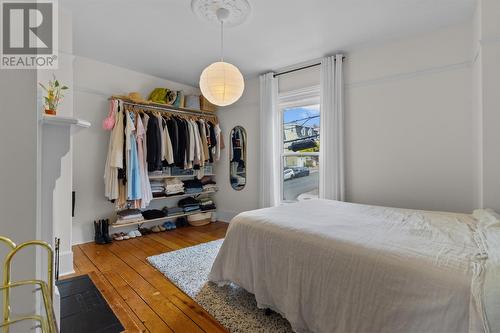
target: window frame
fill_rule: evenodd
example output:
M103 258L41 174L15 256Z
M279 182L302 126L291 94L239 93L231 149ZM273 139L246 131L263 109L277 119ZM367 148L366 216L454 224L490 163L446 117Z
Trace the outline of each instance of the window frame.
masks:
M319 105L320 117L321 120L321 109L320 86L312 86L292 91L282 92L278 93L278 130L280 139L278 144L280 145L279 149L280 181L280 186L279 190L280 196L280 203L286 203L291 201L289 200L284 200L283 196L284 184L284 173L283 175L285 157L290 156L315 156L320 157L320 152L284 152L283 133L283 122L285 109L295 108L315 105ZM321 125L320 127L320 134L321 132ZM321 151L321 144L320 149Z

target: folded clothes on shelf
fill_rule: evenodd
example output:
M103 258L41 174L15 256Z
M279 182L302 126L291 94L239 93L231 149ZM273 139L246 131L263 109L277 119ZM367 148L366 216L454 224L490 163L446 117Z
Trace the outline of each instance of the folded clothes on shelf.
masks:
M165 187L164 182L163 180L151 180L150 182L151 188L163 188Z
M186 194L194 194L201 193L203 192L203 188L186 188L185 191Z
M214 204L208 204L210 205L206 205L200 206L201 211L215 210L216 209L216 205Z
M199 205L197 206L187 206L183 208L185 213L190 213L194 212L201 211L201 209Z
M213 180L212 176L205 176L199 181L203 184L202 185L212 184L216 184L217 183Z
M191 197L188 197L178 201L178 206L183 208L189 206L199 206L200 202L200 201L196 199Z
M156 219L166 217L166 215L164 211L156 209L152 209L144 211L143 210L142 214L145 219L148 220Z
M179 201L178 206L182 208L183 208L184 212L188 213L198 211L200 210L200 201L194 198L190 197L189 197Z
M167 215L168 216L173 216L183 214L184 212L183 208L179 207L167 207L163 208L163 210Z
M203 191L203 185L200 180L196 179L189 179L191 180L187 180L183 181L184 185L185 193L189 194L198 193L199 193Z
M118 212L117 213L118 218L124 220L140 218L142 217L141 210L139 209L125 209Z
M209 197L199 198L200 204L200 209L203 211L211 210L216 209L216 207L214 202L212 198Z
M212 198L208 197L203 197L198 199L200 203L200 205L205 205L212 204L214 203Z
M203 191L209 191L213 192L218 191L218 188L216 184L206 184L208 185L203 185Z
M173 195L180 194L184 193L184 184L180 179L176 178L171 178L173 179L169 179L165 180L165 190L168 196L169 195Z

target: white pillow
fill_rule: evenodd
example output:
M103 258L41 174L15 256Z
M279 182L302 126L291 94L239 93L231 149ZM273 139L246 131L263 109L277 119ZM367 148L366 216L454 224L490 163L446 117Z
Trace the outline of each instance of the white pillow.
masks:
M478 221L478 225L481 227L485 228L496 227L500 227L500 215L491 209L477 209L473 211L473 217Z

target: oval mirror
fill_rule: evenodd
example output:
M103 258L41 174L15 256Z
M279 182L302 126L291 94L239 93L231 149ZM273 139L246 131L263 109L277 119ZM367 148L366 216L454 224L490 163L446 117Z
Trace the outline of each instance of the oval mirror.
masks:
M233 189L237 190L241 190L245 187L246 183L246 175L247 153L247 138L246 131L242 126L237 126L232 129L230 136L230 144L231 142L230 151L230 182Z

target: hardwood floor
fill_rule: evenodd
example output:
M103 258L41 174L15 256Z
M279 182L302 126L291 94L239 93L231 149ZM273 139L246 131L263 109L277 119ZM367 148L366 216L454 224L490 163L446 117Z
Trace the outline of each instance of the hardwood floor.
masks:
M221 222L215 222L203 227L186 227L175 230L148 235L134 239L119 241L106 245L99 245L89 243L73 246L75 274L70 276L88 274L102 294L124 327L126 332L149 332L153 333L172 332L228 332L220 324L189 297L146 261L146 257L222 238L225 236L228 224Z

